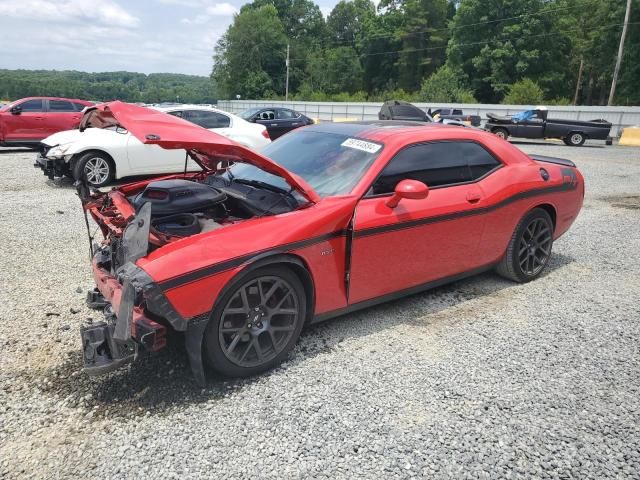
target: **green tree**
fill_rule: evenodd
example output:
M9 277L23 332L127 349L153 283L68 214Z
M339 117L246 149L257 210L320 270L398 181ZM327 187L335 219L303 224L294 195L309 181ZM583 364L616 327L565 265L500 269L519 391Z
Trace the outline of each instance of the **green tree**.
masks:
M382 0L380 6L384 11L383 15L389 17L390 23L393 27L393 33L399 43L400 51L395 64L398 76L397 81L400 87L409 91L415 91L419 89L422 78L431 74L445 62L446 48L448 38L447 29L447 16L449 9L448 0Z
M558 22L562 29L568 33L571 43L568 61L571 73L571 98L575 97L576 87L578 92L577 103L604 104L607 100L626 7L626 0L612 0L605 2L590 0L558 0L557 4L561 11L558 17ZM619 80L617 96L622 103L637 104L640 100L637 85L640 79L640 30L631 25L628 33L623 60L623 66ZM632 4L632 15L630 22L640 22L640 0L635 0Z
M461 78L461 73L453 71L449 66L443 66L428 78L423 81L418 97L420 101L427 102L460 103L475 103L476 101L471 91L464 88Z
M535 82L530 79L526 78L519 81L510 86L507 94L503 100L503 104L520 105L538 105L544 103L544 93L541 87Z
M557 12L553 13L554 3L544 0L504 0L500 2L479 0L461 0L451 25L451 37L448 49L448 64L463 71L468 76L472 88L480 101L494 103L503 98L511 84L526 77L538 82L548 96L567 96L569 92L568 57L570 42L566 34L558 28Z
M290 47L290 90L296 90L304 78L307 58L310 53L321 48L326 36L326 25L319 7L311 0L256 0L243 6L241 10L241 15L247 11L260 9L266 6L273 6L281 22L286 40ZM284 69L284 57L280 62ZM284 49L286 52L286 43Z
M15 99L31 96L55 96L77 98L99 101L119 100L131 102L150 102L175 101L178 96L181 101L197 103L212 103L216 101L216 97L214 85L209 78L189 75L163 73L146 75L132 72L108 72L92 73L73 71L19 70L0 70L0 97Z
M282 23L273 5L266 5L255 9L245 9L235 17L234 22L216 45L214 57L214 66L212 76L222 94L229 97L239 94L245 98L255 96L260 97L277 92L283 92L285 79L284 70L284 58L286 50L287 40Z
M346 93L352 94L360 90L362 86L362 78L363 70L354 47L342 46L311 54L308 59L306 80L303 89L307 92L324 92L330 94Z
M329 37L329 43L349 44L354 45L357 40L363 36L364 30L364 22L375 15L375 5L369 0L341 0L333 9L327 19L327 29Z

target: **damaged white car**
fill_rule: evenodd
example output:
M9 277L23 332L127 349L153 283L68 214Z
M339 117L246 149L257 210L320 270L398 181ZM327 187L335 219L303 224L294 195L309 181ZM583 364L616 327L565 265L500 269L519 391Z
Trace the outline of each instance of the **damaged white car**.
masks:
M167 150L151 144L144 144L126 130L118 126L104 128L87 128L83 130L72 130L60 132L45 138L42 142L42 148L36 159L35 166L41 168L49 178L68 176L76 180L83 179L92 187L102 187L117 179L132 176L181 172L186 169L190 171L197 171L201 168L192 160L188 160L184 150ZM168 107L151 107L157 110L178 117L227 137L248 148L258 150L271 142L265 126L248 122L232 114L210 107L191 105L179 105Z

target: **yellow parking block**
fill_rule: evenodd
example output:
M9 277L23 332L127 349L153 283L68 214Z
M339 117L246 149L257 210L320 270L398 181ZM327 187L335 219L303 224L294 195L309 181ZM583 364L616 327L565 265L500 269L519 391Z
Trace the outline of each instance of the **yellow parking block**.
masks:
M640 127L627 127L624 128L618 144L625 146L640 146Z
M359 118L351 117L339 117L333 119L333 122L344 122L357 121L358 119Z

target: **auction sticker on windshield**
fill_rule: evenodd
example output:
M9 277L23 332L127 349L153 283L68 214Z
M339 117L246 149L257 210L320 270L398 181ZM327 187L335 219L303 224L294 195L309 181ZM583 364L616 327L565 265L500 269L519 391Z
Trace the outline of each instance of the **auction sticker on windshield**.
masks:
M376 153L381 147L381 145L353 138L349 138L342 143L341 146L355 149L363 151L370 153Z

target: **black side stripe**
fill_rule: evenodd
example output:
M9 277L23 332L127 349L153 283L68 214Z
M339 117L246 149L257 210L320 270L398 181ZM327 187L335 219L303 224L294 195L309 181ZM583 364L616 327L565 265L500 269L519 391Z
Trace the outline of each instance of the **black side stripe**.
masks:
M284 252L303 248L335 238L347 235L345 230L340 230L301 241L285 244L253 252L222 262L177 276L159 283L162 290L166 291L191 282L235 268L251 260L259 255L267 253Z
M285 252L303 248L335 238L348 235L348 230L340 230L308 239L259 250L177 276L159 283L160 288L165 291L235 268L263 254L270 253ZM549 193L568 191L576 188L576 183L565 183L561 185L521 192L491 206L404 222L403 223L386 225L353 232L354 238L362 237L424 225L451 220L468 216L485 214L498 209L519 200Z
M532 190L521 192L490 206L424 218L398 223L391 224L368 228L354 232L356 238L369 236L421 226L436 223L472 216L486 214L501 208L516 201L540 195L571 190L575 189L577 185L570 183L565 183L561 185Z

